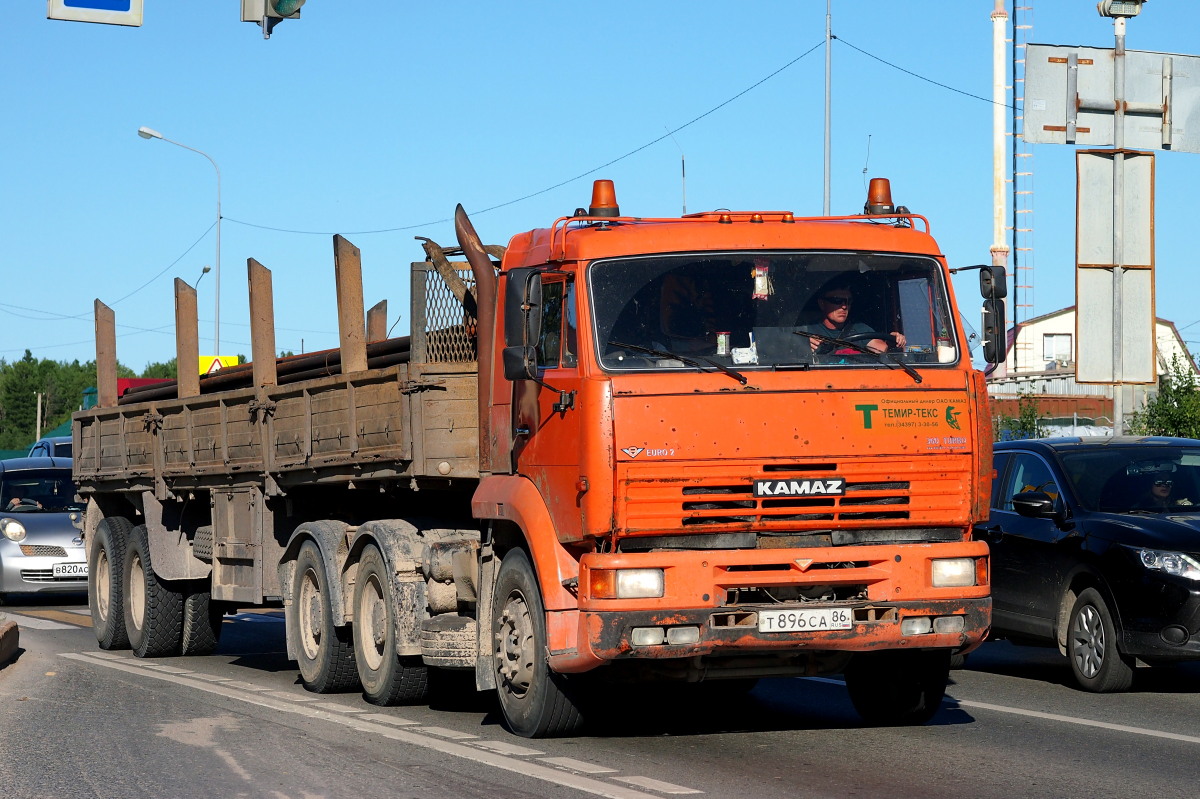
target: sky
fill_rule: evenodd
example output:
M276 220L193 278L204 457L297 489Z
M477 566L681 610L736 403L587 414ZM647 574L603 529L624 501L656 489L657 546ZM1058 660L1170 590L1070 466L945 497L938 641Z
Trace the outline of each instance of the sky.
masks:
M206 158L170 143L136 136L141 125L206 154L220 167L221 238L220 355L251 353L245 262L252 257L273 271L277 348L300 353L337 346L331 234L342 233L362 250L366 306L387 299L393 336L408 333L408 264L424 257L416 235L454 246L453 209L462 202L485 243L501 243L588 204L593 178L612 178L625 215L675 216L686 209L789 210L804 217L822 213L826 0L585 3L418 3L312 0L265 41L258 26L240 21L239 0L147 2L142 28L47 20L43 1L0 2L0 154L0 359L93 360L93 300L116 310L118 360L136 370L175 357L173 278L197 285L201 354L212 354L217 280L202 269L216 264L217 172ZM836 215L861 212L868 177L889 177L895 201L926 217L952 267L989 262L992 236L991 0L832 0L831 209ZM1200 349L1200 303L1195 302L1193 188L1200 183L1200 155L1159 152L1156 170L1156 313L1178 325L1192 349ZM1074 147L1033 145L1033 291L1027 318L1074 304ZM1113 21L1098 16L1094 0L1028 0L1032 42L1113 47ZM1200 5L1192 0L1154 0L1128 25L1127 48L1188 54L1200 50ZM954 279L962 313L978 328L978 294L973 272Z

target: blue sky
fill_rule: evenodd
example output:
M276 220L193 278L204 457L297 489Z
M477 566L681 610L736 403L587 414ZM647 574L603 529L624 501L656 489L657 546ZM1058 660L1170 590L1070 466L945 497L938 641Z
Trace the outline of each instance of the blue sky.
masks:
M587 204L593 177L612 178L625 214L673 216L681 211L680 156L687 155L687 209L791 210L803 216L822 212L825 2L415 3L310 0L300 21L284 21L266 42L256 26L240 22L238 0L147 2L143 27L129 28L46 20L43 1L0 3L0 73L4 94L0 173L0 358L92 359L92 302L97 297L116 308L119 360L135 369L174 357L172 278L194 282L215 257L216 178L209 161L184 149L135 135L141 125L209 154L222 169L222 354L250 353L245 263L251 256L273 270L278 348L309 351L337 345L331 233L341 232L362 249L366 305L387 298L395 336L408 330L408 264L423 257L415 234L453 245L453 206L461 201L486 243L500 243ZM896 201L927 217L952 266L986 262L991 241L991 102L991 98L991 0L930 0L924 3L833 0L833 98L832 211L849 214L862 209L867 175L890 177ZM1200 307L1194 299L1194 186L1200 184L1200 155L1160 153L1157 168L1157 314L1176 323L1194 348L1200 347ZM1069 146L1035 146L1034 314L1074 303L1074 156ZM1128 25L1128 48L1183 53L1199 51L1200 7L1192 0L1154 0ZM1029 0L1035 42L1112 47L1112 22L1097 16L1094 0ZM199 283L201 353L211 353L215 281L210 273ZM977 326L974 276L957 284L964 315ZM888 67L853 47L957 90L951 91Z

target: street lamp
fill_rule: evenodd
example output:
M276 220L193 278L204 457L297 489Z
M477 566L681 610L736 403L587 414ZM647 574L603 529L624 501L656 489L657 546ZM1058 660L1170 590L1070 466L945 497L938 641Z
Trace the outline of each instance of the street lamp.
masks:
M219 332L220 317L221 235L221 176L219 168L215 161L205 152L165 137L155 130L142 126L137 131L138 135L145 139L159 139L181 147L201 155L211 163L216 171L217 181L216 253L215 266L215 290L216 294L215 307L214 336L214 355L220 357Z

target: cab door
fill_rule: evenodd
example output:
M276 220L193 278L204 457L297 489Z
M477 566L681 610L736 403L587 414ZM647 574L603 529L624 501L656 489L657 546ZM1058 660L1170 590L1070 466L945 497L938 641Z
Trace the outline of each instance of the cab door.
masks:
M579 411L580 389L575 281L572 274L548 273L538 276L542 283L542 322L537 342L538 381L519 381L515 406L515 438L517 445L517 471L534 482L546 503L559 534L578 539L581 527L580 488L582 453L587 442L583 438Z

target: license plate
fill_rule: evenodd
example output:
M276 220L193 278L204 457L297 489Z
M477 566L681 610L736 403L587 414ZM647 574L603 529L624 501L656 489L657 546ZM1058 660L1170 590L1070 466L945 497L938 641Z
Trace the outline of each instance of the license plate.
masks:
M851 629L853 623L851 610L847 608L823 608L815 609L759 610L758 615L758 631L767 633L802 632Z
M88 565L85 561L81 563L61 563L53 565L53 575L55 578L64 577L68 578L77 577L88 577Z

